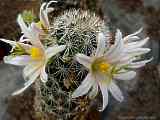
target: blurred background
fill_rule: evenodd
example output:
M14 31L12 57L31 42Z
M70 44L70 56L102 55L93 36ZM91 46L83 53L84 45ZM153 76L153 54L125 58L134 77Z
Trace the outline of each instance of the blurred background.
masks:
M160 59L160 0L57 0L59 4L52 5L57 9L57 14L67 9L72 8L80 8L86 10L90 10L95 12L104 19L114 32L116 28L121 29L124 35L130 34L142 27L144 28L143 34L140 34L141 37L150 36L150 41L146 46L153 50L145 57L148 58L153 56L154 60L150 63L144 67L138 70L138 76L133 80L120 85L124 93L126 99L123 103L119 103L111 98L109 105L105 111L101 114L98 114L97 120L101 119L102 120L160 120L160 63L159 65ZM34 95L34 91L32 89L28 90L22 95L18 97L10 97L11 93L23 84L23 79L21 75L21 68L9 65L4 64L2 60L4 56L8 54L10 49L11 49L9 45L2 42L0 42L0 120L36 120L33 115L33 105L32 100ZM36 15L39 10L40 3L48 0L0 0L0 38L3 38L16 40L20 34L20 30L17 24L16 19L18 14L25 10L33 10Z

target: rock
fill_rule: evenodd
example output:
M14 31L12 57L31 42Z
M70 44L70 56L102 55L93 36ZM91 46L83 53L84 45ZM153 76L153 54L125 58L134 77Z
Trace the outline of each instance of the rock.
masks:
M22 86L22 83L24 83L23 76L22 78L21 72L21 68L20 68L13 66L1 63L0 66L0 77L1 75L0 80L0 117L1 119L3 115L3 118L6 111L7 106L6 101L6 100L14 91Z

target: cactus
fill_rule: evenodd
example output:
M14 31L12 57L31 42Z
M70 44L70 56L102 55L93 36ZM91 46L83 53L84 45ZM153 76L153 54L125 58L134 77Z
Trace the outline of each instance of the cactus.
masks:
M11 44L13 48L10 55L4 58L5 63L24 66L23 75L26 80L24 87L14 92L12 95L18 95L24 91L34 83L35 83L35 102L34 106L37 119L44 120L42 119L71 120L78 120L76 119L84 120L86 115L94 105L98 106L98 92L101 92L103 103L99 111L103 111L107 107L108 101L108 90L117 101L121 102L125 99L121 91L117 85L115 80L131 80L136 76L136 72L133 69L141 67L152 60L152 58L147 60L140 60L141 56L149 52L150 48L141 48L148 41L148 37L139 41L137 41L141 38L136 35L142 31L142 29L140 29L134 33L123 38L121 31L118 28L115 34L115 40L111 42L109 28L102 19L91 12L87 11L72 9L63 12L56 17L52 17L49 21L48 14L56 9L48 7L53 3L57 3L57 1L50 1L52 2L42 4L40 8L40 20L32 22L30 21L35 19L30 12L18 16L17 20L22 30L23 34L18 42L4 39L0 39L2 41Z
M71 97L76 88L79 86L88 73L88 69L87 69L82 65L75 60L76 53L82 53L88 56L94 54L97 47L97 34L100 32L107 36L108 34L108 29L105 24L103 20L94 13L88 11L72 9L66 10L60 14L55 17L52 16L48 17L49 13L55 10L54 7L49 7L53 3L57 3L57 1L49 1L51 2L41 4L39 15L39 19L35 16L33 11L25 11L18 15L17 20L22 32L22 35L19 39L19 41L15 41L3 39L0 39L2 41L8 43L12 46L12 50L10 51L10 55L4 57L4 62L6 63L13 64L14 58L25 58L19 62L15 60L19 65L25 66L23 72L23 76L26 81L25 82L24 87L12 93L13 96L20 94L24 91L34 83L35 83L35 102L34 106L37 119L48 119L53 116L55 116L50 119L64 120L68 120L80 118L84 118L85 114L88 112L92 105L91 99L86 95L83 96L77 99L74 99ZM47 114L50 116L46 118ZM53 52L55 54L52 56Z
M88 111L91 106L90 99L86 96L73 100L71 97L72 92L75 90L85 77L88 72L86 68L75 61L74 56L78 53L82 53L87 55L91 55L95 51L97 42L96 37L97 32L102 32L107 35L108 29L105 25L104 21L99 18L95 14L88 11L82 11L73 9L71 10L67 10L57 17L54 18L51 22L51 28L48 35L46 39L49 38L45 44L48 46L57 43L60 45L67 45L66 49L61 53L56 55L55 57L51 58L47 66L46 70L49 76L49 80L46 84L38 83L38 86L41 88L37 87L35 88L40 90L37 91L36 102L35 107L38 113L43 114L41 113L46 113L53 114L57 120L69 120L73 118L81 113Z

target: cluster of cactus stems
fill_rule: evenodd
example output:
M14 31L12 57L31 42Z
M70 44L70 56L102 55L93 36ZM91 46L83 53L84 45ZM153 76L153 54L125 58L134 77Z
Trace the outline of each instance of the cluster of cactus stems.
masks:
M65 11L60 15L56 17L51 20L51 27L48 35L43 39L46 39L44 44L47 46L57 43L60 45L66 45L66 49L62 52L51 58L47 65L46 69L49 79L46 84L40 83L37 79L36 87L35 108L38 114L41 115L46 113L53 114L57 120L69 120L80 113L89 111L90 106L90 99L86 96L80 98L74 99L71 98L71 95L75 89L79 86L82 81L86 76L88 72L87 69L76 61L74 56L78 53L82 53L87 55L91 55L95 52L97 41L96 37L98 32L102 32L107 35L108 29L105 24L103 20L102 20L93 13L86 11L72 9Z

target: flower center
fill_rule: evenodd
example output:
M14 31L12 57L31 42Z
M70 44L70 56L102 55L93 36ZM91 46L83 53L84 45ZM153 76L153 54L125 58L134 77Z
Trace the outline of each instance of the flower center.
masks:
M110 68L110 64L103 62L99 64L99 70L103 73L109 72L108 71Z
M95 72L108 73L111 67L111 65L105 61L100 59L96 60L94 63L93 61L92 67L92 71Z
M43 54L41 50L38 48L35 47L31 48L30 54L31 52L31 56L34 60L38 60L42 58Z

